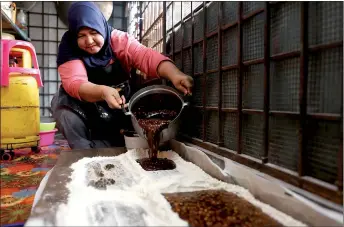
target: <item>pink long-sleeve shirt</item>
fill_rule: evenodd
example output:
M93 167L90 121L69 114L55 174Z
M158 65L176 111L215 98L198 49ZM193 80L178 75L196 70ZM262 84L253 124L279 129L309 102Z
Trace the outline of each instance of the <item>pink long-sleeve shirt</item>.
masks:
M133 67L139 70L144 73L149 77L159 77L157 70L158 67L161 62L166 60L171 61L170 59L155 51L142 45L134 38L128 35L128 33L117 30L113 30L111 34L111 41L112 49L115 54L117 58L121 63L125 70L129 73ZM88 79L86 69L82 61L80 60L72 60L63 64L58 67L58 71L60 75L63 87L68 94L73 97L81 100L79 93L79 89L82 84L88 82ZM112 64L113 60L109 63Z

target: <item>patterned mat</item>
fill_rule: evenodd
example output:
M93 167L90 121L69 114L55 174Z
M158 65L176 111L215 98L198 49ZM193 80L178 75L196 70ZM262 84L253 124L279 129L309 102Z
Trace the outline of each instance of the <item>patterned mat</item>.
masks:
M13 160L9 161L0 161L1 179L1 186L0 184L1 192L0 223L1 226L22 226L30 215L31 209L34 199L35 193L41 181L45 175L55 164L59 155L62 150L71 150L65 140L55 140L55 144L42 148L41 152L37 154L31 152L30 149L23 149L15 150L15 156Z

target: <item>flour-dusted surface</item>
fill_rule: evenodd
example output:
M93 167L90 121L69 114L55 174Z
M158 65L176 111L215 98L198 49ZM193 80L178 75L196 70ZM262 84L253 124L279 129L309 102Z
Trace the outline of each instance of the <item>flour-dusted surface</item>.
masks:
M215 179L210 176L197 166L184 160L176 153L172 151L160 152L159 157L164 157L173 160L177 166L175 170L161 171L148 171L143 170L136 160L148 156L147 150L139 149L133 149L124 154L114 157L104 157L84 158L75 163L71 167L73 171L70 182L67 186L70 191L67 203L59 206L56 214L57 226L93 226L97 225L108 226L188 226L188 223L181 219L177 214L173 212L170 205L162 195L162 193L184 192L209 189L223 189L236 194L245 199L282 224L286 226L304 226L304 224L277 210L270 206L258 201L245 189L239 186L228 184ZM35 225L32 221L30 225Z

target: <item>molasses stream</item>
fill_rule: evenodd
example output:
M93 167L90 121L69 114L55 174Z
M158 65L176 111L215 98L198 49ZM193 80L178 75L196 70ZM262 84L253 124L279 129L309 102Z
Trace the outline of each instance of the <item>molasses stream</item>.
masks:
M136 161L147 171L170 170L177 168L173 160L158 158L158 152L160 143L163 143L175 137L178 127L178 119L183 109L188 104L183 101L181 96L172 88L164 85L153 85L142 89L135 93L130 100L128 105L129 111L124 113L127 115L131 115L132 122L135 130L139 135L147 140L149 147L149 158L144 158Z
M149 147L149 158L138 160L138 162L142 167L144 169L148 171L165 170L170 170L176 168L175 164L172 160L164 159L158 159L158 152L160 140L160 134L163 129L167 128L170 122L175 118L177 114L175 111L165 110L161 110L159 111L153 111L146 114L135 112L134 113L138 120L139 125L145 130Z

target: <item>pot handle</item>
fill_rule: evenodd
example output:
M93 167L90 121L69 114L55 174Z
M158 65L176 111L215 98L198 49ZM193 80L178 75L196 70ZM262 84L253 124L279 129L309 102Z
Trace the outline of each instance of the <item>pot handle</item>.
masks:
M183 108L189 105L189 102L184 102L182 106L182 108Z
M128 116L133 114L125 108L123 104L121 105L123 113Z
M182 109L183 108L190 105L190 103L191 95L189 95L191 94L187 95L184 97L184 101L182 105Z

